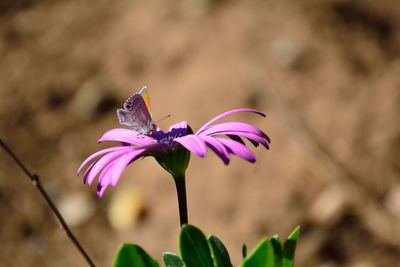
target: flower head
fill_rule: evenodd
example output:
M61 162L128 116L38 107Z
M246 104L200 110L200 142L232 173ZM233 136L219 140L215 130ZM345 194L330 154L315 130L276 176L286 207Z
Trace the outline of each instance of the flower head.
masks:
M169 172L176 178L183 176L188 165L190 157L190 152L202 157L206 156L207 146L216 153L226 165L230 162L230 156L235 155L249 162L255 162L256 159L253 153L245 144L242 138L247 138L255 147L260 144L269 149L270 139L264 132L252 125L241 122L227 122L212 124L217 120L228 115L239 112L252 112L265 117L261 112L251 109L235 109L221 114L212 119L201 127L195 134L185 121L172 125L166 133L159 128L147 135L138 132L134 130L118 128L110 130L101 137L97 142L108 141L115 141L120 142L120 145L98 151L90 156L83 162L78 170L77 175L81 172L84 167L92 161L92 162L86 170L83 177L83 182L91 185L98 174L99 176L98 180L97 193L101 198L107 186L115 186L119 179L124 169L131 163L137 159L148 156L153 156L160 164L165 169Z

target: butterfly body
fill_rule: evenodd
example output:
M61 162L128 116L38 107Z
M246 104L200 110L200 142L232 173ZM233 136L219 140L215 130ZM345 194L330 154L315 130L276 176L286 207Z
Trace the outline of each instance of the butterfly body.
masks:
M143 87L139 93L135 93L126 100L124 104L123 109L118 109L117 114L119 121L122 125L125 125L130 127L134 130L142 134L148 134L152 132L157 128L152 118L147 90L147 87Z

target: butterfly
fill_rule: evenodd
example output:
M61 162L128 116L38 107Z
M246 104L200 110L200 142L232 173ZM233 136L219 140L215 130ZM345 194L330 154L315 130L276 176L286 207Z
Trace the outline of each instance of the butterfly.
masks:
M139 92L134 94L127 99L124 104L122 109L117 109L117 114L120 124L131 127L134 130L142 134L148 134L153 132L157 127L153 121L151 113L149 100L148 95L147 88L145 85Z

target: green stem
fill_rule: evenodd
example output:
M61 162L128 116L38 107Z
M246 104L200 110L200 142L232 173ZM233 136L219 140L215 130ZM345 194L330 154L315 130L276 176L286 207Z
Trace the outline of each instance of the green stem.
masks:
M178 199L179 209L180 221L181 227L182 227L187 224L188 224L188 219L187 204L186 191L185 180L185 176L183 176L178 178L174 178L174 179L176 186Z

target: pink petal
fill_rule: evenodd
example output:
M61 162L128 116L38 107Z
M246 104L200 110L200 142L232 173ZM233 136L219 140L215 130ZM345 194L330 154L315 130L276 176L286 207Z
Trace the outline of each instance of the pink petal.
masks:
M200 133L207 127L214 122L228 115L233 114L239 112L251 112L256 113L264 117L266 115L256 110L252 109L235 109L223 113L215 117L202 126L197 132L196 135L197 135Z
M201 137L191 134L179 138L175 138L174 141L180 144L187 149L201 157L204 157L206 154L206 146L205 142Z
M115 186L119 179L122 173L125 169L129 163L141 156L144 151L148 151L145 149L136 149L132 151L113 160L106 166L104 168L100 174L99 177L98 181L101 186L108 185Z
M233 140L228 139L224 138L215 138L219 141L223 144L224 144L227 149L230 150L231 153L241 158L250 162L255 162L256 160L255 156L254 156L253 152L244 145L240 143Z
M111 152L99 159L99 160L94 166L90 172L88 179L88 184L91 185L94 179L101 170L113 160L116 158L121 156L122 155L127 153L133 149L135 148L133 147L123 147L124 149L119 151L113 152Z
M95 158L103 154L111 152L116 151L123 149L125 149L128 147L112 147L110 148L104 149L97 152L88 157L80 166L77 172L77 176L78 176L83 167L90 161Z
M227 149L226 149L224 145L215 138L207 136L202 136L203 139L210 148L211 149L221 158L226 165L230 162L230 156Z
M116 141L133 144L139 146L146 145L157 142L157 140L149 136L142 134L140 134L135 131L127 129L121 128L118 128L107 131L105 134L104 132L103 136L98 140L98 142L107 141Z
M93 162L91 164L87 169L84 174L83 179L83 183L86 184L88 174L89 174L95 164L97 163L99 159L98 159Z
M162 143L157 143L150 145L142 147L146 149L146 151L151 152L158 152L168 148L169 146L168 144Z
M138 158L142 153L146 151L146 149L138 149L136 150L131 152L131 153L121 156L115 164L112 169L111 186L115 186L117 183L122 173L125 169L129 163Z
M97 195L100 197L102 197L106 188L107 188L107 185L100 185L99 183L97 190Z
M211 134L207 135L209 136L222 135L236 135L241 136L261 144L268 149L269 149L269 145L264 139L258 135L252 133L236 131L220 131L222 132L218 132Z
M111 170L115 164L119 159L120 158L117 158L112 161L106 166L104 168L101 172L99 176L98 183L103 186L106 185L110 184L111 179L112 175Z
M256 127L252 125L246 123L240 122L223 122L225 123L221 123L213 125L205 129L199 134L197 135L212 135L219 134L219 132L225 132L229 134L231 134L231 132L246 132L257 135L269 141L269 137L262 131Z
M168 131L170 132L174 130L175 129L186 129L187 127L187 121L182 121L182 122L174 124L170 126Z

